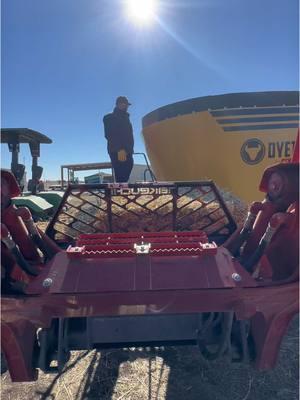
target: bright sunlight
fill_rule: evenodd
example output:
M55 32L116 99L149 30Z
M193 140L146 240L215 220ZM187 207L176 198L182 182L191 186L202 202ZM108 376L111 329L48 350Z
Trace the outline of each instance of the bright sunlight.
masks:
M127 8L128 16L135 22L139 24L146 24L150 23L153 19L154 18L157 5L155 0L127 0L126 5L127 3Z

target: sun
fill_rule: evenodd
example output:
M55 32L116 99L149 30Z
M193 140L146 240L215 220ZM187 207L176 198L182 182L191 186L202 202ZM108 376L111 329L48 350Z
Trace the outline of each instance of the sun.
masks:
M126 5L127 3L127 12L130 19L139 24L145 24L149 23L154 19L155 15L156 7L157 5L155 0L127 0Z

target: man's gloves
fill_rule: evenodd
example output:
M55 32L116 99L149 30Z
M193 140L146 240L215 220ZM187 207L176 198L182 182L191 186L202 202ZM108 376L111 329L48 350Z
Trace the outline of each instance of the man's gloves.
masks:
M123 149L122 149L117 153L118 155L118 161L123 162L125 162L127 158L127 154L125 150Z

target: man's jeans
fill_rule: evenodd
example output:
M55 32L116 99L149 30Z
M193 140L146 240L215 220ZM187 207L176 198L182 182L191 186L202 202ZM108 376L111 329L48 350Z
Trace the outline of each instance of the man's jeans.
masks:
M115 177L116 182L128 182L129 177L132 169L133 167L133 158L132 154L127 154L127 158L125 162L120 162L118 159L118 153L110 153L110 155L112 166L114 171Z

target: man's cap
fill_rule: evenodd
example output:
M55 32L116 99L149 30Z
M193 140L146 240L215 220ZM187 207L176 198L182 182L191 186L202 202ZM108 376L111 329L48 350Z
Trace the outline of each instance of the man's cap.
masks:
M125 96L119 96L116 100L116 104L125 103L129 105L131 105L131 104Z

